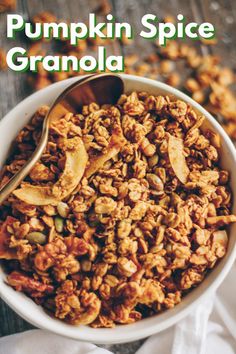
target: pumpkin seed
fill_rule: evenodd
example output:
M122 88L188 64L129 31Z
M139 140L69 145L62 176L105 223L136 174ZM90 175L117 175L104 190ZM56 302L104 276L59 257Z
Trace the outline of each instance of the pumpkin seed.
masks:
M57 232L61 233L63 230L64 223L62 218L60 217L55 217L55 227Z
M156 154L152 156L148 159L148 164L150 168L154 167L156 164L157 166L157 164L159 160L159 156Z
M60 202L57 206L57 210L59 215L63 218L66 218L68 216L69 212L69 207L66 203L62 202Z
M26 239L32 244L45 244L47 239L46 235L40 232L35 232L37 231L33 232L32 232L26 235Z
M157 176L154 174L147 174L147 179L151 187L158 191L163 191L164 187L162 180Z

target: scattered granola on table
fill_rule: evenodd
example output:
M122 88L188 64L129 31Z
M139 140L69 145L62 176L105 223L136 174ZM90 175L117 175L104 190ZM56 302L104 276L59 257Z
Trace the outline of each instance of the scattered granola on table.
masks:
M193 288L203 281L205 276L226 253L228 241L226 226L236 220L236 216L230 214L231 196L228 172L220 168L218 149L220 145L219 136L211 130L200 130L205 117L197 115L189 105L180 100L172 100L167 96L156 96L134 92L129 95L122 95L116 106L105 105L100 107L95 103L85 106L80 114L75 115L68 113L55 125L51 125L49 140L44 154L18 189L13 192L0 208L0 254L7 272L7 281L14 289L24 292L56 317L74 325L88 324L94 327L112 327L116 324L129 324L175 306ZM30 156L39 140L42 122L49 108L41 107L35 114L30 123L18 134L13 155L9 157L1 175L1 185L5 184Z
M134 41L122 36L120 43L123 47L133 45L134 54L131 47L127 54L125 48L120 50L125 52L124 60L125 64L125 73L148 77L157 80L163 81L171 86L176 87L184 91L196 101L204 106L219 122L233 141L236 142L236 106L235 87L232 87L236 80L234 69L229 67L222 62L222 58L218 55L204 55L192 45L180 41L168 40L166 47L159 46L158 43L153 43L153 49L151 53L141 58L136 54L137 48ZM52 50L59 56L65 55L73 55L79 58L84 54L89 54L100 45L104 45L109 51L113 52L115 47L111 45L111 41L85 39L79 40L76 46L71 46L66 38L61 38L57 40L54 40L51 48L46 45L50 40L43 40L39 43L31 42L29 48L29 55L40 55L44 56ZM35 91L43 88L54 82L60 81L74 76L83 75L84 71L74 72L72 69L67 72L58 72L50 73L40 67L37 73L29 73L27 79L28 83ZM58 22L62 21L67 22L67 20L59 19L51 11L44 11L37 14L31 18L32 26L37 22ZM100 16L104 16L113 11L108 0L101 0L93 11ZM15 9L16 5L16 0L0 0L0 12L4 12ZM202 40L202 45L208 46L214 46L218 44L216 39ZM4 53L0 50L0 63L2 57L2 65L0 64L0 70L6 69L5 57ZM167 15L162 21L174 23L176 18L171 15Z
M0 0L0 13L3 13L8 11L12 11L16 9L16 0Z
M0 71L8 69L7 68L6 57L6 53L3 48L0 47Z

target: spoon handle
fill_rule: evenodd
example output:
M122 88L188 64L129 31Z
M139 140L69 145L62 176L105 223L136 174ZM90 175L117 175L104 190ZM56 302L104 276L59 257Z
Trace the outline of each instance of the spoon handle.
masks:
M41 137L39 143L36 148L35 150L29 159L14 176L12 176L10 180L0 189L0 206L4 201L19 185L22 181L29 173L37 161L38 161L42 154L46 146L48 140L49 128L49 123L46 115L43 125Z

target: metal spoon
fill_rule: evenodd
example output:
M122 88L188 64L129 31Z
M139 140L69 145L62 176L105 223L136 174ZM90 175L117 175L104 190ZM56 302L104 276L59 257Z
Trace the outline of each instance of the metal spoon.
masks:
M0 205L8 196L8 195L16 189L22 181L29 173L35 164L40 158L48 142L49 130L50 124L60 119L68 112L79 113L83 105L87 105L93 102L96 102L101 105L104 104L112 104L116 103L118 99L123 92L124 88L123 80L118 75L108 74L94 74L80 79L64 90L55 101L49 110L43 122L42 133L39 143L31 157L25 164L0 190Z

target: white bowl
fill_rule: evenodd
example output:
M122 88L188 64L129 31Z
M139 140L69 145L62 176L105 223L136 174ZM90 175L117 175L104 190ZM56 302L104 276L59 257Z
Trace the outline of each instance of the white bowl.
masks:
M0 295L5 302L17 313L27 321L37 327L51 331L57 334L84 341L88 341L100 344L107 344L127 342L140 339L161 331L169 327L177 322L192 311L196 305L202 301L207 296L217 289L229 271L234 261L236 252L236 223L229 228L230 236L228 250L226 255L199 286L193 290L175 307L155 316L127 325L120 325L111 329L94 329L87 326L76 327L65 323L49 316L41 307L35 304L32 300L22 293L16 291L6 284L4 271L0 267ZM231 141L222 128L210 114L198 104L186 95L175 89L160 82L144 78L128 75L121 75L125 83L125 91L129 92L133 90L140 91L146 91L154 95L161 94L171 94L181 99L190 104L198 111L206 117L207 121L214 131L218 132L221 137L222 144L221 149L221 163L223 168L229 170L231 178L231 186L234 196L236 195L236 154L235 149ZM59 82L37 92L27 98L19 104L9 113L5 117L0 123L0 134L1 138L0 157L0 167L3 165L8 153L11 143L19 130L23 128L33 114L40 105L46 104L50 105L57 96L69 85L78 78L71 79ZM236 202L234 199L233 212L236 213Z

